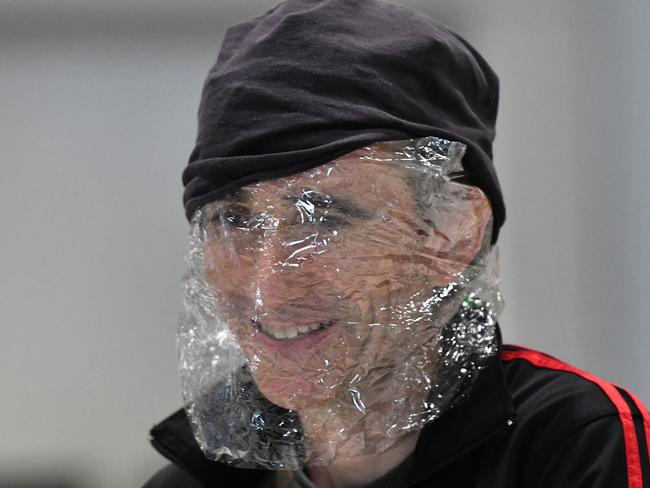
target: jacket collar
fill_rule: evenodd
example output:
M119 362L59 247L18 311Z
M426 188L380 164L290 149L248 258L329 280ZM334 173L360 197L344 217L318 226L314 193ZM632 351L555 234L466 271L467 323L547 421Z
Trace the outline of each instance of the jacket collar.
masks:
M489 359L485 367L475 381L466 397L440 417L426 426L421 432L414 452L409 462L413 467L408 477L412 482L435 473L459 457L476 448L504 429L514 421L516 414L506 383L501 360L502 343L500 330L497 324L498 353ZM234 477L246 486L253 486L266 476L266 472L259 470L238 469L206 458L196 442L188 419L183 408L153 427L150 433L152 446L169 460L183 469L199 481L213 483L219 480L223 481L224 476Z
M422 431L415 449L413 463L415 470L410 477L412 482L436 472L463 455L477 448L514 423L516 419L516 411L506 381L501 360L502 342L500 329L497 324L498 353L489 359L486 366L476 379L470 391L464 399L438 419L426 426Z

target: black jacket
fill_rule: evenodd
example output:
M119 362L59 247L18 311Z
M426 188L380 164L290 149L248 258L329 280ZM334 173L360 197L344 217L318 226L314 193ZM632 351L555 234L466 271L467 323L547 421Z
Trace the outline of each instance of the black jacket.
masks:
M503 346L476 381L468 398L423 429L414 452L405 462L370 486L402 488L650 488L650 457L648 447L650 436L650 415L638 399L624 389L612 385L543 353L515 346ZM198 448L183 410L179 410L151 430L153 446L173 463L157 473L144 488L256 487L268 485L271 472L238 469L206 459Z

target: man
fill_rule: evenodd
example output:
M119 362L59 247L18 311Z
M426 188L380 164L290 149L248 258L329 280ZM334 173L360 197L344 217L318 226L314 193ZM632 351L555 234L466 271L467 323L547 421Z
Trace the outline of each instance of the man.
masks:
M498 80L483 58L461 38L433 20L397 5L374 0L290 0L251 20L228 28L221 52L203 87L197 143L184 174L186 211L192 227L179 340L185 407L152 429L153 445L173 463L151 479L147 487L290 486L345 487L391 486L518 487L650 487L649 415L635 396L540 352L502 345L496 320L501 307L494 250L505 212L491 154L498 99Z

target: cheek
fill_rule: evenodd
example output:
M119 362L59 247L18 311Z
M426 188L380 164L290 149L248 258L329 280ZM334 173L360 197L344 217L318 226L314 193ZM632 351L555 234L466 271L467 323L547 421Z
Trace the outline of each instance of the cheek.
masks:
M205 244L204 250L205 262L204 274L206 282L213 291L218 291L218 299L228 301L234 292L242 293L246 283L250 278L251 271L250 266L251 259L239 256L233 253L223 245L214 241Z
M332 254L336 256L336 267L339 271L340 280L360 290L378 290L386 287L391 289L409 280L409 276L417 251L417 243L413 237L414 232L412 224L399 221L392 221L381 225L366 226L362 228L355 229L348 234L342 236L341 244L332 248Z
M204 273L206 281L211 288L216 289L221 289L226 281L222 278L230 275L230 271L224 251L221 246L211 242L204 245Z

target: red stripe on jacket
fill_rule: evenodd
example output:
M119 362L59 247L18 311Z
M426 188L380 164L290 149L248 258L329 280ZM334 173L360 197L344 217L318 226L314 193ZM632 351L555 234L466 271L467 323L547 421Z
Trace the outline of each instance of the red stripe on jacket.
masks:
M615 386L591 374L538 351L520 347L521 351L503 350L501 359L508 361L519 359L525 360L535 366L553 370L573 373L599 386L616 407L623 429L628 481L628 488L643 488L639 448L632 413L630 408ZM637 397L631 396L644 416L644 423L647 440L650 436L650 419Z
M628 390L624 390L632 399L640 412L643 418L643 423L646 441L646 446L648 446L648 459L650 464L650 414L644 405L639 398Z

